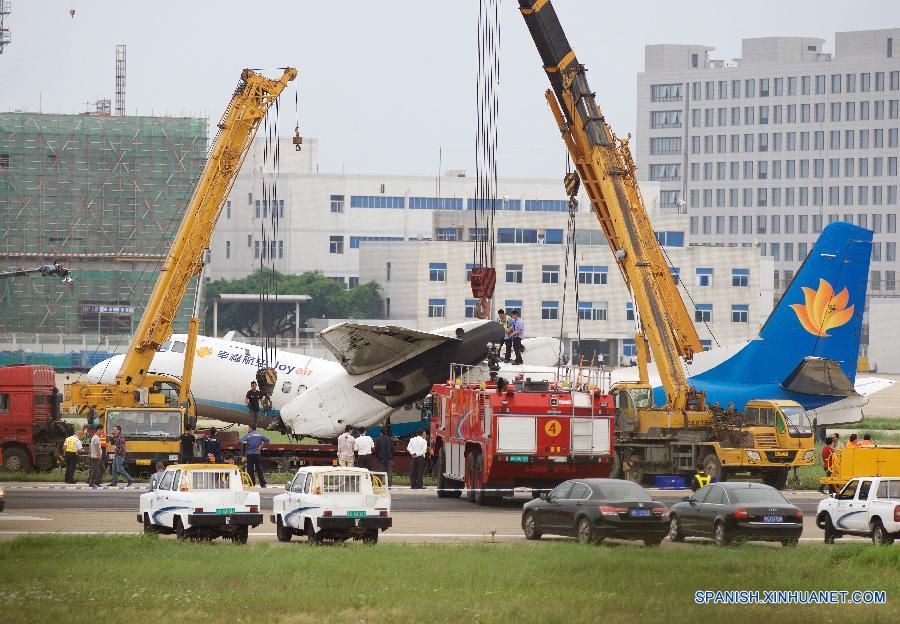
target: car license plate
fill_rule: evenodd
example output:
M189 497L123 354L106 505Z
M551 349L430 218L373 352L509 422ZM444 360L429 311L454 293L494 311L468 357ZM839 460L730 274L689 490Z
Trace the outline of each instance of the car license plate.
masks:
M549 460L558 463L565 463L569 460L567 456L551 456L550 455Z
M779 515L768 515L764 516L764 523L779 523L783 522L783 516Z
M220 508L216 509L216 514L223 515L227 515L234 514L235 512L235 508Z
M356 518L365 517L367 512L363 511L349 511L347 514L348 517Z
M632 509L629 511L629 515L635 517L649 517L652 513L650 509Z
M136 461L136 465L148 465L148 467L151 463L151 459L137 459Z
M516 462L527 463L529 460L528 456L524 455L511 455L507 457L507 461L512 462Z

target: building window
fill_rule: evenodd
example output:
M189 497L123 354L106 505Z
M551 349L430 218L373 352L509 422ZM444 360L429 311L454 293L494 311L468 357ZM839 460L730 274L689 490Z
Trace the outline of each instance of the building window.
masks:
M344 254L344 236L329 236L329 253L334 254Z
M563 229L553 229L549 228L545 230L545 240L546 244L563 244L564 238ZM541 240L539 236L539 242Z
M578 265L578 280L579 284L607 284L608 267L600 265L596 266L588 265Z
M226 218L229 219L231 218L231 201L229 198L226 203ZM2 164L0 164L0 168L2 168Z
M226 259L230 258L231 254L231 241L226 241L225 251L225 255Z
M254 258L258 259L259 257L260 259L260 241L254 241Z
M626 302L626 320L631 321L635 320L634 310L634 306L633 302Z
M428 318L445 318L446 314L446 299L428 299Z
M398 209L403 209L405 204L405 197L393 196L351 196L350 205L351 208L375 208Z
M559 283L559 275L560 269L559 265L542 265L542 283L547 284L555 284Z
M680 172L680 165L676 164L651 164L649 174L651 181L677 181L681 179Z
M455 227L438 227L435 231L435 237L437 241L459 241L460 229Z
M749 287L749 269L743 269L733 268L732 271L732 287Z
M471 283L472 269L476 267L481 267L481 264L466 263L465 283Z
M344 195L330 195L330 213L344 213Z
M469 242L480 242L487 241L488 235L487 228L477 227L472 227L468 229L469 235Z
M386 262L385 269L386 281L390 281L391 279L391 269L392 267L391 262Z
M284 255L284 241L279 239L278 244L278 257L279 259L283 259Z
M684 247L684 231L661 231L656 233L657 239L662 246L675 247Z
M623 339L622 344L622 355L626 357L636 357L636 348L635 339Z
M348 288L352 289L353 288L357 287L359 283L359 277L357 276L352 276L348 278Z
M507 264L505 268L505 279L506 283L516 283L520 284L523 283L523 264Z
M498 228L497 233L497 243L538 243L537 229L507 228Z
M650 139L650 151L651 155L674 155L681 154L682 149L681 144L681 137L654 137ZM527 209L527 202L526 203L526 211Z
M439 210L454 210L461 211L463 208L463 203L461 198L443 198L421 197L409 197L409 209Z
M507 314L511 314L516 311L520 316L522 313L522 300L510 300L508 299L504 301L505 306L505 310Z
M696 304L695 315L695 322L700 322L707 323L712 322L712 312L713 308L712 304Z
M677 267L672 267L670 266L669 268L673 281L676 285L679 284L680 280L679 273L679 268Z
M404 237L375 236L351 236L350 238L349 245L350 249L359 249L361 242L380 241L402 241Z
M713 276L714 272L712 268L698 268L695 270L696 280L696 285L702 287L709 287L713 285Z
M681 101L683 97L683 83L673 83L671 84L661 84L651 85L651 101L656 102L662 102Z
M660 191L660 204L662 208L674 208L676 209L680 207L681 195L681 191L676 190L674 191Z
M446 282L446 275L447 263L429 263L429 281L434 282Z
M603 302L596 303L592 302L579 302L578 309L579 319L589 321L607 321L607 304Z
M385 318L390 318L391 308L391 302L390 298L385 298L384 300L385 314Z
M476 318L475 311L479 300L473 299L465 299L465 307L464 314L465 318Z
M525 211L536 212L568 212L568 200L525 200Z
M682 128L682 111L678 110L668 110L666 111L655 111L651 112L651 128L657 129L668 128Z
M542 320L558 320L558 311L559 305L558 301L541 301L541 316Z
M732 304L731 309L732 323L749 323L749 306L745 304Z

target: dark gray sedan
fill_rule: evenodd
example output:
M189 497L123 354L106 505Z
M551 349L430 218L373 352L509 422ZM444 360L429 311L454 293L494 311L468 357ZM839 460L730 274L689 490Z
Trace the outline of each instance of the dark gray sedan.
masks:
M523 506L522 527L527 539L535 540L546 534L573 536L583 543L599 543L608 537L633 540L643 540L646 545L658 546L666 536L668 528L668 508L662 503L654 500L644 488L630 481L611 479L577 479L563 482L549 493L527 503Z
M777 541L788 547L797 544L803 528L803 515L801 510L789 502L777 489L764 484L744 482L711 483L670 508L670 521L669 537L674 542L682 542L687 535L711 538L719 545L726 545L736 540Z

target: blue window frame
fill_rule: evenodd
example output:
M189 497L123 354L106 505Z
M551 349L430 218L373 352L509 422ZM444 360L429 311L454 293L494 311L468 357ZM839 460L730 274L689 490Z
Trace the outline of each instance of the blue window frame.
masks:
M494 210L521 211L521 200L515 199L506 199L498 198L492 201L487 199L480 199L468 198L466 205L467 210L477 210L475 209L491 210L492 204Z
M463 210L463 205L462 198L443 198L421 197L409 197L409 209L436 210Z
M506 283L515 283L519 284L523 283L523 264L507 264L505 267L505 279Z
M525 200L525 211L534 212L568 212L568 200Z
M446 282L446 275L447 263L429 263L429 281L434 282Z
M704 351L708 351L712 346L712 341L708 339L701 339L701 344L702 348Z
M521 317L522 311L522 300L511 300L507 299L504 303L504 308L508 316L514 311L517 311Z
M552 283L553 284L559 283L560 265L542 265L542 283L548 284Z
M626 320L630 321L634 321L635 317L634 312L634 307L633 302L626 302Z
M438 241L458 241L459 229L455 227L438 227L435 231L435 239Z
M474 299L465 299L465 307L464 314L465 318L476 318L475 312L478 300Z
M636 357L636 346L635 339L623 339L622 344L622 355L626 357Z
M749 323L749 305L743 304L732 304L731 308L732 316L732 323Z
M579 302L578 307L579 320L599 321L603 321L607 320L607 308L606 303L583 302Z
M608 267L601 265L578 265L578 280L579 284L607 284Z
M684 231L661 231L656 233L657 238L661 246L676 247L684 247Z
M696 304L695 315L695 322L703 322L708 323L712 321L713 304Z
M351 208L376 208L399 209L403 209L405 205L405 198L397 196L382 196L351 196L350 204Z
M696 285L702 287L708 287L713 285L713 276L714 272L712 268L698 268L695 270L696 278Z
M375 241L403 241L403 237L377 236L350 236L349 248L357 250L362 242Z
M470 284L471 280L471 275L473 267L479 267L482 265L479 263L466 263L465 268L465 282Z
M679 273L679 268L677 267L669 267L671 276L672 276L673 281L676 285L679 284L680 280Z
M497 243L537 243L538 239L538 233L537 229L507 228L498 228L497 233Z
M480 241L486 241L488 238L488 229L480 227L472 227L468 229L469 235L469 241L473 242Z
M544 320L557 320L559 317L559 301L541 301L541 318Z
M749 269L744 269L732 268L732 286L737 287L749 287Z
M547 229L545 239L546 244L563 244L564 240L564 231L561 229Z
M446 299L428 299L428 318L446 318Z

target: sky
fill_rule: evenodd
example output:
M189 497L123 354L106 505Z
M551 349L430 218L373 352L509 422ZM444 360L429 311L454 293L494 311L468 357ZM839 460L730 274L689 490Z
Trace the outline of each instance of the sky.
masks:
M243 67L268 68L268 75L281 75L276 67L298 67L300 133L319 140L320 172L437 175L439 150L442 169L474 170L477 0L391 0L385 3L348 0L270 0L262 4L246 0L15 0L6 21L12 40L0 57L0 111L84 112L98 98L114 99L115 44L127 44L126 113L220 117ZM634 131L636 76L643 69L644 45L662 43L714 45L713 59L740 57L741 38L767 36L808 36L826 39L826 51L833 51L834 31L900 27L900 3L895 0L756 0L752 2L649 0L626 2L555 0L556 10L609 122L619 136ZM564 174L565 152L543 96L548 82L515 0L501 0L499 172L502 177L556 177ZM279 128L290 135L296 121L293 86L283 93Z

